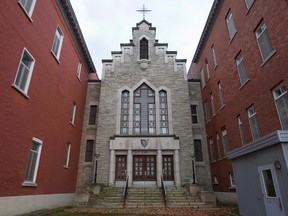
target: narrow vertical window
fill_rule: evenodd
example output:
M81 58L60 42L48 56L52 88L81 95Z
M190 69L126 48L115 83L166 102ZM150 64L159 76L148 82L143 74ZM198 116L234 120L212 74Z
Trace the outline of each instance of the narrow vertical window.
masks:
M26 94L27 94L31 79L35 62L35 61L31 54L24 48L21 59L19 64L17 73L15 78L14 85L14 86L22 92Z
M206 84L204 72L204 70L202 67L200 72L201 80L202 88L204 88Z
M215 68L218 64L217 63L216 54L214 46L214 44L211 48L213 60L214 62L214 66Z
M77 74L76 74L79 79L80 79L82 66L82 62L81 64L79 61L77 69Z
M230 172L229 174L230 180L230 186L233 188L236 186L234 174L234 172Z
M216 115L215 110L214 103L214 99L212 93L210 95L211 102L212 114L214 117Z
M70 124L71 122L74 126L75 120L76 110L76 106L77 106L75 102L73 102L72 111L71 117L70 120Z
M167 92L163 90L162 89L159 93L159 99L160 123L160 133L163 134L168 134L169 132L168 112L167 96Z
M96 123L97 106L96 105L92 105L90 106L89 121L89 125L95 125Z
M239 129L240 137L242 146L243 145L245 144L244 135L244 131L243 124L242 120L240 116L237 117Z
M140 59L149 59L148 56L149 58L148 53L149 53L148 44L149 44L147 39L146 38L142 38L144 39L141 39L140 44Z
M155 134L156 132L156 128L155 107L155 92L149 87L144 83L139 88L134 91L134 95L133 114L133 130L134 134Z
M266 24L263 20L257 29L256 32L255 32L258 44L263 61L264 61L269 58L271 54L274 50L271 43L267 28Z
M256 115L256 110L254 106L253 106L248 109L248 115L250 126L251 131L253 140L255 140L259 138L260 137L260 133L257 120Z
M278 113L278 115L280 119L283 131L288 129L288 96L286 88L284 84L282 83L273 90L273 94L275 101Z
M230 10L226 18L227 28L229 33L230 39L231 40L234 36L236 32L237 31L234 23L233 16L231 11Z
M226 157L229 150L228 139L227 135L227 131L224 127L222 130L222 134L223 146L224 154Z
M245 0L246 5L247 9L251 9L250 8L252 5L254 1L255 0Z
M222 108L225 104L224 103L223 93L223 90L221 85L219 81L218 86L218 88L220 100L221 106Z
M221 158L220 142L220 139L218 133L216 133L216 141L218 153L218 160L222 159Z
M248 79L248 78L244 62L243 56L241 52L240 52L236 58L236 63L238 71L240 82L242 86Z
M86 147L85 158L85 162L92 162L93 157L94 141L95 140L87 140L86 143Z
M70 153L71 147L71 143L68 142L66 146L66 149L64 163L64 167L69 167Z
M201 140L194 140L194 144L195 160L197 162L201 162L203 161L202 146Z
M196 105L192 105L190 106L191 108L191 112L192 120L192 124L199 124L198 108L198 106Z
M31 19L32 15L36 2L36 0L20 0L19 2L22 7L27 14Z
M204 108L206 120L206 122L207 124L210 120L210 113L207 101L205 101L204 104Z
M24 185L26 183L36 183L36 180L38 169L40 158L41 151L43 142L39 139L37 138L33 138L32 141L29 157L26 170L24 181Z
M60 54L62 46L64 36L62 31L59 26L56 28L56 32L55 34L53 43L52 48L52 52L56 58L58 61L60 57Z
M210 148L210 152L211 162L215 161L215 153L213 140L212 136L209 140Z
M211 79L210 78L210 72L207 58L205 61L206 70L207 76L207 80Z
M129 130L129 108L130 96L129 91L125 90L122 92L121 101L121 116L120 129L120 133L123 134L128 134Z

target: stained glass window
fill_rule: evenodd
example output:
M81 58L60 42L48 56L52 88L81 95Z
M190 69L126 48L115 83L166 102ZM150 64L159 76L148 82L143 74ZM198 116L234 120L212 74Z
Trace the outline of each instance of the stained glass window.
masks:
M129 91L126 90L122 92L121 105L121 124L120 126L121 134L128 134L129 128Z
M148 40L145 38L143 38L140 42L140 59L148 59Z
M168 134L169 132L168 115L167 97L167 92L163 90L162 89L159 93L159 99L160 117L160 133L163 134Z

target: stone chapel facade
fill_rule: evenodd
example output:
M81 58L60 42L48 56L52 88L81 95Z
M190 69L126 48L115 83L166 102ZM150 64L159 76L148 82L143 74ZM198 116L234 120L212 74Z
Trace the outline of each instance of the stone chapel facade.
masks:
M177 51L167 51L168 43L160 43L155 39L156 29L147 20L143 20L132 28L133 39L128 43L120 43L121 51L112 51L112 59L103 60L103 73L101 82L94 80L88 82L86 101L86 109L84 120L82 136L77 188L77 192L84 192L93 183L109 186L124 186L127 177L130 186L161 186L161 177L167 185L181 186L195 182L203 186L204 190L212 191L210 170L204 121L202 108L200 84L198 80L187 80L186 69L186 60L176 58ZM91 121L97 112L96 122Z

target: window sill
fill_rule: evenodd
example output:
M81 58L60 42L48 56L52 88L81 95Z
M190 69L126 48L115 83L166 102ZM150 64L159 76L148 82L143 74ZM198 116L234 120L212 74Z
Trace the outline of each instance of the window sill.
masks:
M229 42L229 44L231 44L236 35L238 31L236 29L236 31L232 37Z
M236 186L231 186L230 185L229 190L235 190L236 188Z
M220 110L224 109L225 108L225 104L221 106Z
M75 126L75 124L70 121L70 123L74 128Z
M29 182L23 182L22 185L24 187L37 187L37 183Z
M65 169L70 169L70 167L65 165L62 167Z
M57 59L57 57L51 49L52 56L54 57L58 64L60 64L60 61L58 57Z
M28 99L29 99L29 97L26 92L25 92L16 85L13 83L12 86L14 88L19 92L25 97Z
M245 87L243 86L247 86L245 85L250 82L250 79L248 79L240 86L239 90L240 90Z
M33 22L32 18L27 12L23 6L20 2L19 0L18 3L24 12L27 17L31 23Z
M215 160L211 161L210 164L213 164L218 162Z
M250 11L251 9L255 2L256 1L254 1L247 10L246 12L246 16ZM247 5L246 6L247 8Z
M263 62L260 66L261 67L262 67L273 57L276 52L276 50L273 50L270 54Z
M76 73L76 77L78 78L79 82L81 82L80 75L79 77Z
M214 67L214 71L217 69L218 65L217 63Z

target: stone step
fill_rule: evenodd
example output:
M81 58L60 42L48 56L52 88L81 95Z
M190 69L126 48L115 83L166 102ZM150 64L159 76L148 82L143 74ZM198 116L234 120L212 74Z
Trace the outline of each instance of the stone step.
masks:
M110 203L104 203L102 204L94 204L90 207L92 208L105 209L122 209L124 208L124 204Z
M163 203L126 203L125 206L125 208L132 209L145 209L158 208L165 207Z

